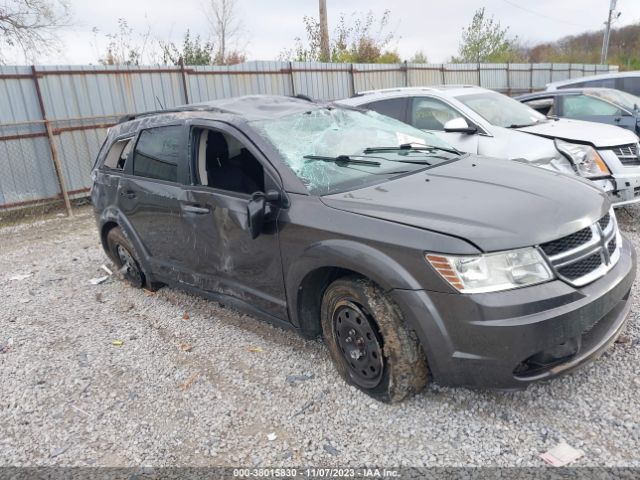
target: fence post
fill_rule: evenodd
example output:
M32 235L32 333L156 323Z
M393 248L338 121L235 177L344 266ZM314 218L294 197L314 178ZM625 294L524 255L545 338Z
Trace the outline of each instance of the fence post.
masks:
M534 70L534 64L532 63L530 63L530 67L529 71L530 75L530 87L529 89L530 93L534 91L533 88L533 82L534 74L533 76Z
M40 88L36 69L34 65L32 65L31 70L39 106L46 131L52 157L53 164L59 186L65 205L68 217L73 217L73 213L68 193L66 189L64 177L56 146L52 128L46 114L46 111L42 95Z
M510 96L511 96L510 78L510 62L507 62L506 73L507 94Z
M185 104L189 104L190 103L188 91L188 85L187 81L185 68L184 64L183 57L180 57L179 62L180 69L183 87L184 96L185 100Z
M403 69L404 75L404 86L407 87L409 86L408 75L408 65L406 59L401 66L402 71Z
M441 64L440 70L441 76L441 83L442 85L446 85L445 71L445 67L444 64Z
M355 82L354 67L353 63L350 63L350 67L349 72L350 70L350 76L352 96L354 96L357 92L356 93Z
M480 62L477 63L478 82L478 86L482 87L481 80L481 75Z
M290 79L292 96L296 97L295 96L296 94L295 87L295 81L294 77L293 66L292 61L289 61L289 67Z

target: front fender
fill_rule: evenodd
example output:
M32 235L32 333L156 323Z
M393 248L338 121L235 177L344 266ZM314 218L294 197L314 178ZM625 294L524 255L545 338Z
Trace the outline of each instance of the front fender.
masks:
M395 260L379 250L361 243L348 240L334 239L317 242L304 251L303 255L295 261L286 273L286 287L292 323L299 327L301 322L298 316L299 289L302 288L303 281L307 275L318 269L329 267L346 269L362 275L375 282L386 291L394 289L417 290L421 289L420 284L408 271Z

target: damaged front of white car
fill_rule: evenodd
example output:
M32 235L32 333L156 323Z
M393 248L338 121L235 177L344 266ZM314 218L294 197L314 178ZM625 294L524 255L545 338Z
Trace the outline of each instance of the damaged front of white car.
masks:
M433 132L449 144L464 152L518 161L588 179L606 191L615 207L640 202L640 150L637 136L630 131L614 126L597 123L548 117L509 97L487 89L471 86L433 87L389 89L362 93L340 103L372 109L406 122L420 129Z

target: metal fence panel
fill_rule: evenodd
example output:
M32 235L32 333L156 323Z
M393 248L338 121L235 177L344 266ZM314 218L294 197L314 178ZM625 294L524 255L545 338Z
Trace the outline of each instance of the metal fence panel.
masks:
M53 163L52 146L56 148L66 189L72 193L86 192L90 186L90 170L108 128L122 115L248 94L274 94L287 95L304 94L316 99L333 100L348 97L358 92L371 89L450 84L474 84L512 94L545 88L546 84L553 81L618 70L617 66L572 64L337 64L269 61L265 62L251 62L230 66L142 67L106 66L0 66L0 209L53 198L59 198L60 192ZM38 90L42 98L41 109Z
M396 64L353 64L355 92L377 89L397 87L403 87L408 85L406 73L402 71L401 66Z

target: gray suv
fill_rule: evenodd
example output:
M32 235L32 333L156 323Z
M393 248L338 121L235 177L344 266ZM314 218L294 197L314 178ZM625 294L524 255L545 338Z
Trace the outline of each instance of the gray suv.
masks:
M154 289L166 284L225 303L312 338L322 334L341 377L380 401L397 401L422 389L430 377L442 384L521 389L531 382L570 371L604 351L623 329L630 306L629 293L635 277L635 254L629 242L621 236L608 197L589 182L531 166L457 152L435 136L374 112L278 96L252 96L187 106L175 110L127 117L110 130L94 167L92 195L101 240L107 254L134 286Z

